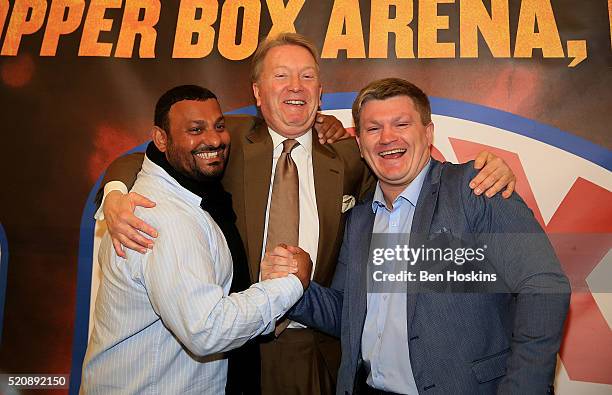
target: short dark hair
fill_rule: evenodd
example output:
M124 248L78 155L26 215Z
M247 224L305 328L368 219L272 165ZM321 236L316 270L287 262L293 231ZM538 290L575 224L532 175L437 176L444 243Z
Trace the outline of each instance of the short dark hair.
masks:
M406 96L412 99L416 109L420 115L422 124L425 126L431 122L431 108L429 100L426 94L419 88L415 85L405 80L397 78L385 78L370 83L360 91L355 100L352 107L352 113L355 126L355 132L358 133L360 128L359 119L362 108L364 104L371 100L383 100L398 96Z
M185 100L205 101L209 99L217 99L216 95L211 91L198 85L182 85L173 88L164 93L158 100L155 108L154 121L154 125L164 130L169 134L169 123L168 114L172 106L176 103Z

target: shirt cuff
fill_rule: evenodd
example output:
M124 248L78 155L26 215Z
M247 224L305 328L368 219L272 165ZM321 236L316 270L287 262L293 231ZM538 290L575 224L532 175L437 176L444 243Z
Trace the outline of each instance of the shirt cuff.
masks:
M263 333L273 330L277 319L281 318L302 296L304 291L301 281L293 273L283 278L271 279L260 282L252 286L262 289L264 293L268 296L269 302L269 309L267 309L270 316L264 317L264 321L268 321L269 325Z
M106 197L110 192L118 190L123 194L127 194L128 192L127 186L123 182L119 181L111 181L106 183L104 187L104 193L102 201L99 207L94 216L96 220L102 221L105 220L103 210L104 204Z

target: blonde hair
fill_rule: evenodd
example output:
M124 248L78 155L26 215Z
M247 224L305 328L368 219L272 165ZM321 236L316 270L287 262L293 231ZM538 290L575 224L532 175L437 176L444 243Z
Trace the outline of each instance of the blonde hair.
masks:
M262 65L266 55L271 49L279 46L290 45L299 46L308 50L313 57L315 61L317 72L319 71L319 56L318 51L312 42L303 35L296 33L280 33L279 35L265 40L259 45L252 58L252 71L251 76L252 82L256 82L260 76Z

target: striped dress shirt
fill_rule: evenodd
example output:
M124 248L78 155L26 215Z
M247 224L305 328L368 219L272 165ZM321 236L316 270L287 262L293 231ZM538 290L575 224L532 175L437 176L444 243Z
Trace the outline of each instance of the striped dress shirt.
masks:
M157 229L159 234L154 247L143 255L128 249L126 261L116 255L108 234L102 239L99 255L102 277L95 308L92 333L83 365L81 393L94 394L220 394L224 393L227 371L227 361L222 352L241 346L249 339L273 330L275 323L302 295L302 286L296 276L264 281L253 285L245 291L228 295L232 279L232 264L231 255L221 231L210 216L200 208L201 198L181 186L160 167L145 157L141 171L132 190L155 201L157 207L150 209L136 208L136 215Z

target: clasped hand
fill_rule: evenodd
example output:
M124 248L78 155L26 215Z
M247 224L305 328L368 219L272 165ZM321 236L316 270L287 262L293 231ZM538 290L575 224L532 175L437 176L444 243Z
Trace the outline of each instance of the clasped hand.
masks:
M266 252L260 266L261 278L262 281L270 279L281 278L291 274L295 274L301 282L304 289L308 287L310 280L312 268L312 263L309 254L300 248L292 246L288 246L281 244L270 251Z

